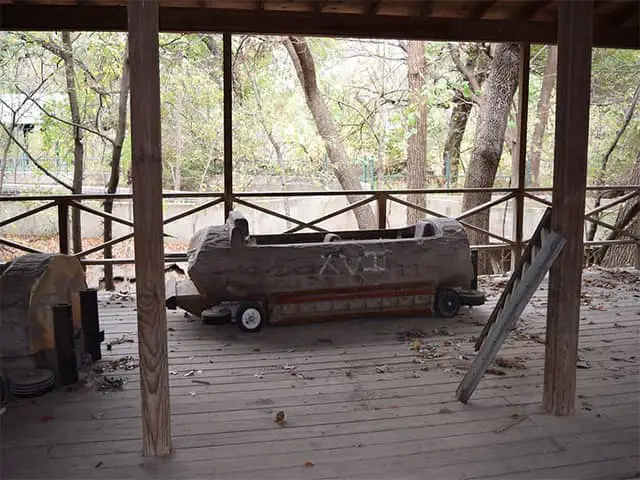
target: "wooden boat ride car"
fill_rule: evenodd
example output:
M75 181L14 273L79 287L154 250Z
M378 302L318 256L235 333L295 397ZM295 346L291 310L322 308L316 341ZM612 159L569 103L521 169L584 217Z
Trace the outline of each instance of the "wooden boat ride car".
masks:
M243 331L258 331L266 324L292 324L339 318L374 316L392 317L401 315L422 316L434 313L446 317L454 316L463 305L473 306L483 304L486 296L475 289L476 279L468 238L462 224L451 218L427 219L405 228L270 235L250 235L247 221L238 211L232 211L225 225L207 227L197 232L189 243L187 280L168 282L166 304L171 310L179 307L210 322L236 322Z

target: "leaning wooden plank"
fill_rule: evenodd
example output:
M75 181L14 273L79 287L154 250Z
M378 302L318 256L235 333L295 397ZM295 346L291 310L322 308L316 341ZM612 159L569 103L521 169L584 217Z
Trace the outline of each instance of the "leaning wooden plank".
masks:
M535 252L536 245L540 240L545 230L549 228L551 213L551 209L547 208L533 234L517 264L512 275L509 279L496 305L477 340L475 344L475 351L479 350L485 338L486 338L498 315L504 308L510 294L515 288L521 277L525 274L532 259L537 252Z
M466 403L469 399L489 365L493 362L508 333L513 318L519 317L540 284L565 243L565 239L551 231L541 250L534 260L514 291L489 333L470 369L465 376L457 389L456 396L461 402Z

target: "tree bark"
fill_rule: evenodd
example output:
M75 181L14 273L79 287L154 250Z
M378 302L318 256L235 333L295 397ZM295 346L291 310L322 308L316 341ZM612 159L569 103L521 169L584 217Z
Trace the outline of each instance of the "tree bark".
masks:
M80 126L81 120L77 93L75 71L72 44L70 32L66 31L62 33L62 40L64 52L63 61L64 61L66 85L70 108L73 126L74 152L74 161L73 180L72 185L74 194L81 194L83 186L84 160L83 130ZM72 211L72 243L74 253L79 253L82 249L81 213L79 209L75 208Z
M110 175L107 187L107 193L112 194L117 192L120 176L120 165L123 146L126 134L127 117L128 97L130 82L128 48L128 42L125 46L121 79L120 81L118 111L118 120L115 138L113 142L110 169ZM104 270L105 286L105 290L114 290L113 275L113 269L111 264L105 264ZM112 221L106 217L104 220L104 242L109 242L112 238ZM113 209L113 199L107 198L104 204L105 213L112 213ZM104 252L104 258L112 258L113 255L112 246L106 246Z
M597 262L606 267L616 267L632 265L637 261L638 249L640 246L632 244L627 245L614 245L610 246L604 245L598 252ZM636 196L625 203L625 204L619 211L616 219L615 226L619 228L625 228L634 235L640 236L640 197ZM636 157L635 164L630 174L629 184L634 185L640 185L640 152L638 152ZM617 231L612 231L607 238L609 240L616 240L621 234Z
M531 170L532 187L540 187L540 162L544 136L547 125L550 110L552 93L555 86L557 67L557 46L551 45L548 48L546 65L544 71L540 96L538 102L537 109L536 122L534 128L529 155L529 159Z
M518 81L519 45L511 43L498 45L491 63L489 74L483 89L482 98L472 154L466 176L465 188L488 188L493 186L503 149L508 117ZM462 210L466 211L491 200L491 192L466 192L463 197ZM489 209L466 218L469 223L484 230L489 230ZM487 244L489 239L487 234L468 229L470 244ZM480 255L478 262L479 273L491 272L486 254Z
M456 90L452 101L454 105L449 121L447 137L443 152L443 174L446 178L448 172L453 186L457 185L461 161L461 144L466 130L468 119L474 105L474 100L479 102L474 90L470 98L466 98L462 91ZM485 52L482 44L474 43L467 48L467 59L464 64L460 58L459 48L450 47L452 58L458 69L468 82L472 90L481 88L487 76L489 57Z
M407 46L407 63L410 104L415 110L415 132L408 138L407 153L407 189L424 189L426 181L427 141L427 124L428 106L422 95L425 84L425 78L427 71L427 67L425 55L425 44L421 41L408 41ZM419 219L424 217L424 213L408 207L406 219L408 225L416 223ZM407 198L408 201L422 207L426 207L426 198L424 194L409 194Z
M320 92L317 83L314 60L306 40L302 37L289 37L285 44L305 94L306 101L313 117L318 131L324 141L326 150L334 173L343 190L362 190L356 174L349 164L348 157L339 135L338 129ZM377 223L371 207L367 205L353 209L360 230L375 228ZM364 198L359 195L348 195L347 199L351 204Z
M450 185L456 186L460 167L461 144L463 139L467 124L473 105L469 100L465 99L461 92L456 91L453 101L454 104L449 121L448 131L443 153L443 175L450 180Z
M640 98L640 83L637 84L631 103L625 114L622 125L618 130L611 145L610 145L602 159L600 169L597 174L596 185L604 185L610 157L617 146L624 133L632 120L635 109ZM589 241L594 240L596 235L598 226L596 223L592 223L588 231L586 237ZM596 198L594 208L599 207L604 196L605 192L599 192ZM595 218L599 218L599 214Z
M11 143L11 139L8 135L6 142L3 146L2 151L2 155L0 158L0 193L2 193L4 185L4 182L6 171L8 156L9 151ZM13 132L16 124L12 122L10 129L11 132Z

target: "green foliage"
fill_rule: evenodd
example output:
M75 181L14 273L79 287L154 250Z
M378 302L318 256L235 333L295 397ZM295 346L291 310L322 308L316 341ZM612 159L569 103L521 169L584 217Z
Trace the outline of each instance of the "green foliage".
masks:
M233 153L236 189L250 188L260 176L305 177L324 183L335 180L325 158L326 152L308 108L291 60L279 37L233 36L234 57L233 62ZM375 159L377 165L383 164L388 175L404 176L408 139L414 132L418 103L408 97L406 47L402 41L342 40L331 38L309 38L309 45L314 57L319 87L340 131L341 139L355 167L360 169L363 157ZM162 140L165 187L189 190L213 190L222 188L223 110L222 40L220 35L162 34L160 40L160 61L162 112ZM30 92L46 79L41 93L47 97L42 106L57 118L44 115L28 147L51 168L71 167L73 159L72 127L58 120L70 120L63 65L59 57L42 46L43 41L61 44L59 33L0 33L0 93L18 93L17 88ZM93 131L85 131L86 171L103 173L96 182L103 183L111 158L111 144L94 132L114 139L117 125L118 94L126 36L118 33L74 33L74 56L83 65L75 68L83 125ZM604 156L622 122L638 80L640 51L594 49L593 57L590 160L590 182L597 177ZM439 171L454 97L462 95L468 102L481 97L455 67L445 43L429 42L425 48L428 74L419 100L428 106L428 170ZM621 183L640 145L639 115L638 111L612 155L605 181ZM547 46L532 46L529 136L535 125L535 115L547 54ZM551 116L543 144L542 167L543 184L549 182L552 175L554 101L552 97ZM462 143L462 163L468 161L475 131L477 110L475 106ZM123 149L121 178L125 184L131 165L130 138L127 134ZM498 175L506 175L511 171L506 150Z

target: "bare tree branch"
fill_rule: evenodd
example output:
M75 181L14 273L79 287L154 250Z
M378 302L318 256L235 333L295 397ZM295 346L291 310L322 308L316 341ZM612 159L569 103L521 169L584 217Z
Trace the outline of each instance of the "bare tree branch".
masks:
M106 135L100 132L89 127L66 120L61 118L56 115L49 112L38 102L30 95L22 90L16 85L16 89L24 95L39 109L46 115L51 118L67 125L71 126L75 128L79 128L96 135L103 139L113 145L114 140Z
M468 81L472 89L472 98L475 102L479 104L481 100L477 96L475 92L481 91L481 87L479 81L471 70L461 61L460 56L459 47L449 43L449 49L451 56L452 60L458 69Z
M26 33L18 33L19 38L20 38L27 43L34 43L39 45L65 61L71 58L68 53L63 47L49 39L32 36ZM90 80L90 88L95 91L99 95L108 95L108 93L100 84L97 78L85 63L76 56L73 56L72 60L87 76Z
M12 133L4 124L5 123L0 122L0 126L14 143L18 146L33 164L46 175L52 179L57 183L71 191L73 191L73 187L66 183L50 172L37 161L28 151L15 137Z

